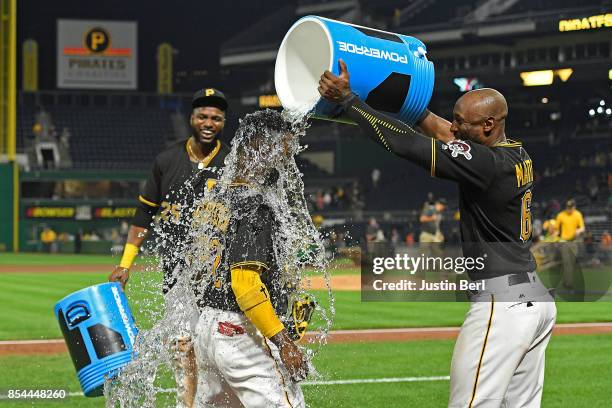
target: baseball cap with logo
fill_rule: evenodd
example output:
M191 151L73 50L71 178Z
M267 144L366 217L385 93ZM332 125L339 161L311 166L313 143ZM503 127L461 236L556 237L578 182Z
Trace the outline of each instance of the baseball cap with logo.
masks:
M224 94L220 91L216 89L212 88L206 88L198 90L194 93L192 101L192 108L211 106L209 107L215 107L223 111L226 111L228 107L228 103L226 99Z

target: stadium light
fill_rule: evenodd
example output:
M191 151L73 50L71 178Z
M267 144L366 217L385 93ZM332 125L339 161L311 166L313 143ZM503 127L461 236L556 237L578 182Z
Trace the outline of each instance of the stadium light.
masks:
M573 68L563 68L565 69L549 70L533 71L529 71L521 72L520 76L523 81L523 86L534 86L551 85L556 75L562 82L566 82L570 77L573 73Z
M600 100L599 105L601 106L605 106L605 102L602 98L602 100Z
M597 113L601 114L603 112L603 108L601 106L597 108Z
M607 108L605 111L606 115L612 115L612 110L611 108Z
M549 100L547 97L543 97L541 100L541 103L546 104L550 101Z
M573 69L569 68L564 68L566 69L559 69L554 72L556 73L561 80L562 82L566 82L573 73Z
M590 109L589 111L589 115L592 116L596 115L595 114L595 110L594 109Z
M520 75L524 86L533 86L552 85L554 76L553 70L544 70L542 71L535 71L521 72Z

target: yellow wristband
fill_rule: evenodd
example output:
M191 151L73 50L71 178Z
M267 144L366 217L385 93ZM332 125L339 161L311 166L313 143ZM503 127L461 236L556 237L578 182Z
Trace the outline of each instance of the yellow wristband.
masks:
M133 244L126 243L123 254L119 266L123 268L129 269L132 265L139 251L139 247Z

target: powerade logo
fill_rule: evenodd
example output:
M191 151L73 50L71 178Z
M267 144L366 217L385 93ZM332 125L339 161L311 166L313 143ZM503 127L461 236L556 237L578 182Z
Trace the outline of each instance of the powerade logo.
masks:
M338 46L340 51L343 51L359 55L363 55L375 58L383 59L401 63L405 64L409 63L406 55L401 55L395 52L391 52L374 48L371 48L341 41L337 41Z
M126 312L121 301L121 298L117 287L113 286L111 289L118 308L125 328L131 343L133 345L135 341L135 336L133 332Z

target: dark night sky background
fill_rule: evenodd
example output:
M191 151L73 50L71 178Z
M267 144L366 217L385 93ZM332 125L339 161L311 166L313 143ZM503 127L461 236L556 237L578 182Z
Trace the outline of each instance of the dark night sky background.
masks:
M207 70L209 74L203 81L214 83L219 80L219 46L238 32L260 20L264 16L275 10L288 2L280 0L252 1L239 0L229 1L216 1L176 0L172 1L112 0L104 0L99 2L68 0L19 0L18 5L18 87L21 88L21 42L31 37L39 42L39 89L44 90L56 89L56 21L61 18L74 19L100 19L134 21L138 21L138 91L156 91L156 51L159 43L166 41L171 43L178 52L175 56L175 72L182 70ZM185 84L185 89L175 85L175 91L191 91L189 84Z

